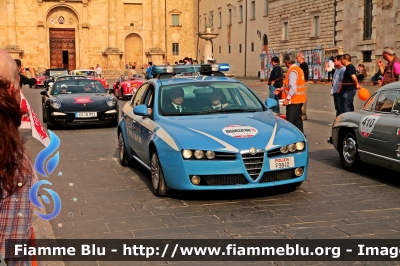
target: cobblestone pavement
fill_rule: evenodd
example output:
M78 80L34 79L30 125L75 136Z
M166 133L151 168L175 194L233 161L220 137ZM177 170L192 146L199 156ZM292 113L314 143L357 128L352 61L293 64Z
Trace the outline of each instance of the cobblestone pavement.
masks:
M328 124L334 120L333 100L329 93L330 87L326 84L310 84L308 92L308 120L304 122L309 148L309 168L307 180L296 190L292 192L277 188L248 192L177 194L172 197L158 198L151 193L149 174L143 167L120 167L117 158L117 139L116 128L91 126L63 128L54 131L60 138L60 163L49 179L52 183L52 189L60 195L62 202L62 210L59 216L50 221L51 226L35 222L37 238L90 239L173 238L186 239L211 238L237 239L244 238L286 239L379 238L395 238L400 236L400 205L399 174L366 165L360 172L352 173L342 169L337 151L325 141L332 131ZM29 89L26 85L23 92L41 120L41 89ZM241 79L247 84L264 100L268 95L266 84L254 79ZM24 132L27 149L33 161L43 146ZM85 262L84 265L133 265L133 262ZM311 264L322 265L316 262L306 263L274 262L272 265ZM168 262L183 265L204 265L205 263ZM234 263L207 263L207 265L231 265ZM357 98L355 104L357 109L362 106L362 102ZM379 88L376 86L365 86L372 92ZM82 262L68 263L66 265L83 265ZM261 265L269 264L264 262L252 262ZM166 262L152 262L163 266ZM120 101L121 108L125 101Z

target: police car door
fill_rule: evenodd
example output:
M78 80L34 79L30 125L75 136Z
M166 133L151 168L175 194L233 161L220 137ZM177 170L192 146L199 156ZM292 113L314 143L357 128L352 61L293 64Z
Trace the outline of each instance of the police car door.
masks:
M125 117L125 124L127 129L128 141L130 147L133 151L135 156L139 156L139 152L138 150L140 147L139 142L141 142L141 138L140 133L141 129L140 126L141 116L135 115L133 112L133 108L138 105L142 103L142 98L147 90L148 86L148 84L143 84L137 91L137 92L132 99L130 104L131 110Z

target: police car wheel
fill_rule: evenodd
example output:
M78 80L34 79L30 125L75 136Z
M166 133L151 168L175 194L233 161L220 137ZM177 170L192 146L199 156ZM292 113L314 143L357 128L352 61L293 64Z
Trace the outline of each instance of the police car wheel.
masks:
M128 166L130 161L126 150L126 146L124 140L122 132L119 132L118 139L118 155L119 161L122 166Z
M151 178L153 190L154 195L161 197L167 196L167 186L165 182L161 165L160 165L157 153L153 151L151 158Z

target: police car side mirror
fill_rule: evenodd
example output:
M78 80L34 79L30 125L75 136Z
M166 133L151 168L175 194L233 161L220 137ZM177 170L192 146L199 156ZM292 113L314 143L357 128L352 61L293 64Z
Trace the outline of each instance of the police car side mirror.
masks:
M278 103L275 99L269 98L267 100L266 98L265 105L266 105L268 109L270 109L277 106L278 104Z
M138 105L133 108L133 112L135 115L142 116L149 116L148 109L146 105L144 104L140 104L142 105Z

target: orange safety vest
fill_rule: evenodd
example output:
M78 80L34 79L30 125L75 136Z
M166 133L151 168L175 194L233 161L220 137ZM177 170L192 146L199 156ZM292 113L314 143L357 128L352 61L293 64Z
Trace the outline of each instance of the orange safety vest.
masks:
M293 71L297 72L297 77L298 77L296 82L297 86L297 92L293 95L292 96L290 100L292 104L306 103L306 90L304 73L302 69L298 66L296 65L292 65L288 70L285 77L283 89L282 94L282 99L286 99L289 92L289 74Z

